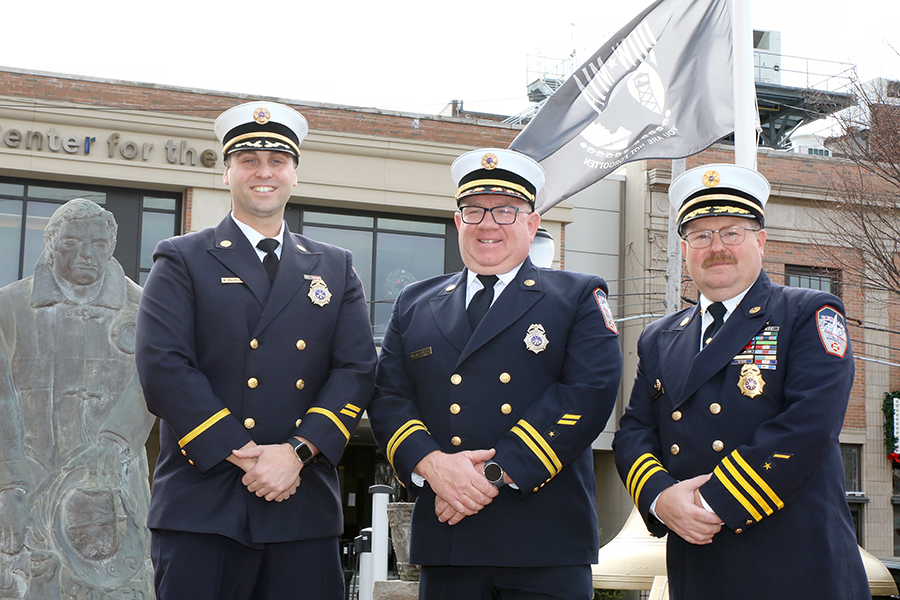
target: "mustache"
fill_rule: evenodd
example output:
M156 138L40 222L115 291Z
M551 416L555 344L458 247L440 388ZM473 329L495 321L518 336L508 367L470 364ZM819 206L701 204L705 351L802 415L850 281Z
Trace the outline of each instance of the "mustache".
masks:
M709 255L703 262L701 268L707 268L714 264L720 263L731 264L735 264L737 262L733 256L724 252L717 252Z

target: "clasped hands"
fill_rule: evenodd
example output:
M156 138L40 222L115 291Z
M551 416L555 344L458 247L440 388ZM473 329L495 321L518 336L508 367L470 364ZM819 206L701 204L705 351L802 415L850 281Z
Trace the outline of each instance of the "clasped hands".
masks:
M293 448L288 443L259 445L251 441L239 449L234 450L227 460L239 467L245 472L242 478L242 482L250 492L268 501L282 502L294 494L300 484L300 472L304 465L299 461ZM315 455L319 451L307 440L305 440Z
M464 451L450 454L439 451L434 451L425 456L415 468L415 472L425 478L436 495L435 502L435 512L440 522L455 525L467 516L472 516L490 503L500 491L484 477L483 470L486 462L492 459L495 453L495 449L483 450ZM512 481L506 476L507 484Z
M655 511L656 515L670 530L689 543L697 545L703 545L710 544L716 534L720 531L723 524L720 518L713 512L705 508L700 496L699 488L710 479L711 474L706 474L682 481L665 489L660 493L656 502Z

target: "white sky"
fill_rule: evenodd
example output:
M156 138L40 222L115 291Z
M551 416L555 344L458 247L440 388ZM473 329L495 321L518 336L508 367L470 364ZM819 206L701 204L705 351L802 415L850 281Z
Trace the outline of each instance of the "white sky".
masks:
M266 2L209 2L160 0L137 3L103 0L72 1L46 0L42 2L8 2L4 7L0 66L285 98L433 114L454 99L463 100L466 110L512 114L529 107L525 91L528 57L539 55L564 59L575 49L579 65L651 0L463 0L436 2L401 0L378 2L355 0L277 0ZM900 79L900 59L889 44L900 50L900 1L890 0L752 0L753 28L781 31L782 55L855 63L862 81L878 76ZM837 73L841 66L811 63L811 71Z

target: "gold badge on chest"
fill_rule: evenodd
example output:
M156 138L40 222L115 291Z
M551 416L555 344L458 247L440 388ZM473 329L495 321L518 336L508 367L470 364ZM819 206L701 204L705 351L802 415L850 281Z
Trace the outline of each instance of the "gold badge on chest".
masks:
M528 330L524 341L527 349L537 354L545 350L549 342L544 329L542 325L538 324L532 324Z
M744 364L741 370L741 376L738 383L738 386L742 394L751 398L754 398L762 393L765 383L762 378L760 369L756 365L750 364Z
M326 305L330 303L331 297L332 295L323 279L317 276L304 276L310 279L310 289L308 295L313 304L324 307Z

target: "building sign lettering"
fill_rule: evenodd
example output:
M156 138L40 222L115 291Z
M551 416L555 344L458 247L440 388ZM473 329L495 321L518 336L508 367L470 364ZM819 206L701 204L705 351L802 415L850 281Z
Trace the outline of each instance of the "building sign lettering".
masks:
M159 149L151 142L124 138L122 134L113 131L106 139L106 157L115 160L139 161L147 162L159 155L169 164L214 168L218 160L218 153L211 149L198 149L189 145L187 140L169 140ZM39 152L48 151L56 153L61 152L68 154L97 155L97 136L83 136L61 135L53 126L46 131L34 130L22 130L14 128L0 129L0 139L4 147Z

